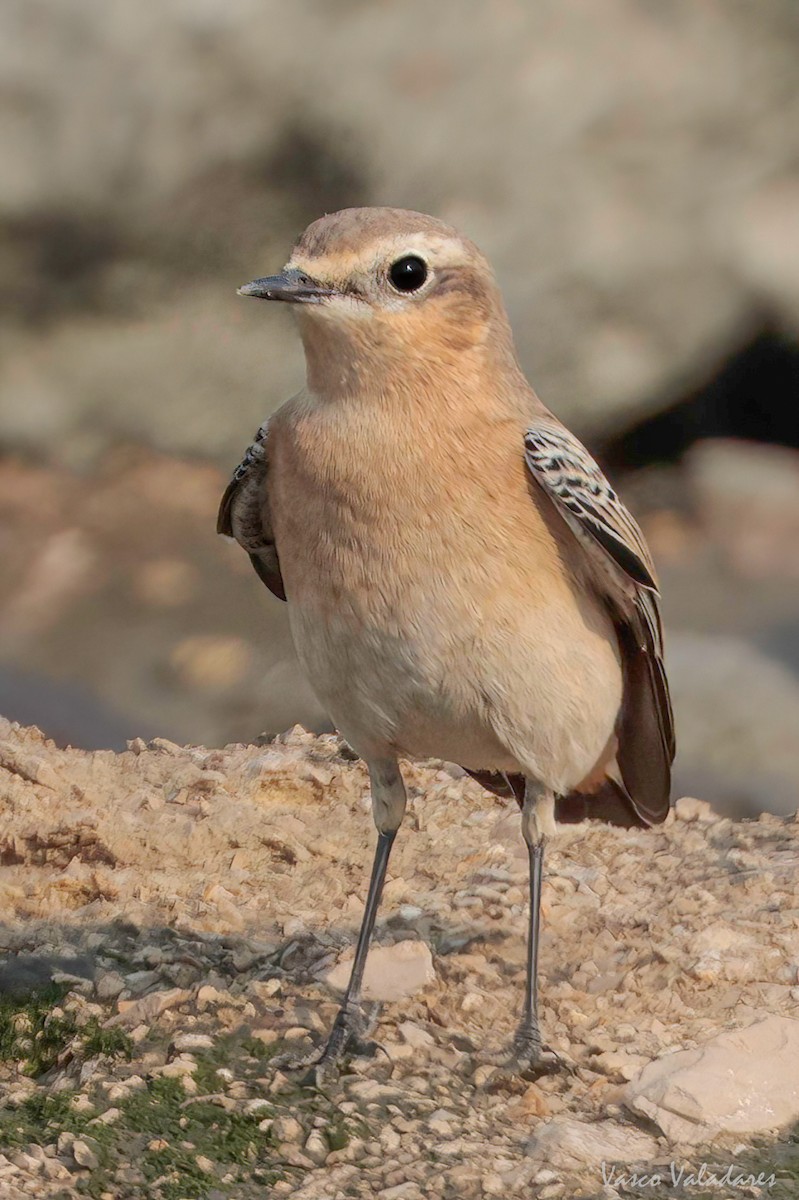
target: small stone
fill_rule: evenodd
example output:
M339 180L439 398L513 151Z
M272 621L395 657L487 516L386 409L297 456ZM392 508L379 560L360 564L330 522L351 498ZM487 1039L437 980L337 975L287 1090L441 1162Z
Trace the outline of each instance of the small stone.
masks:
M434 1111L428 1118L426 1124L432 1132L440 1136L447 1136L451 1131L451 1123L457 1119L455 1114L443 1108Z
M657 1151L657 1143L653 1136L606 1119L591 1124L568 1116L556 1116L537 1128L527 1147L527 1153L554 1166L567 1169L578 1169L588 1166L596 1166L605 1161L625 1162L652 1161Z
M412 1181L406 1181L386 1188L377 1193L379 1200L420 1200L423 1194L418 1185Z
M310 1034L310 1030L303 1026L291 1026L283 1031L283 1038L288 1041L293 1041L300 1040L309 1036Z
M675 803L674 807L676 816L678 820L686 822L700 821L709 823L717 819L717 815L713 811L710 804L705 801L691 797L681 797Z
M329 1147L325 1139L318 1130L312 1130L305 1143L304 1149L309 1158L317 1165L323 1165L328 1156L329 1152Z
M193 1074L197 1069L197 1063L192 1059L181 1056L171 1062L166 1064L161 1068L159 1073L166 1078L181 1078L184 1076Z
M211 1174L215 1172L215 1165L213 1161L207 1157L202 1155L195 1156L195 1161L200 1169L201 1170L206 1173Z
M316 1164L295 1145L288 1143L283 1143L278 1145L278 1151L281 1157L285 1159L290 1165L305 1170L311 1170Z
M376 946L369 952L364 977L364 996L369 1000L397 1001L417 993L436 979L430 949L424 942L405 940L390 946ZM349 955L323 974L324 981L332 988L338 991L344 991L348 984L352 966L352 956Z
M488 1195L503 1195L507 1191L506 1186L501 1176L495 1172L491 1172L482 1176L481 1183L483 1194Z
M67 1179L71 1173L66 1165L57 1158L48 1158L43 1161L42 1166L42 1172L46 1178L55 1181Z
M387 1126L380 1131L379 1140L383 1150L388 1153L392 1154L400 1149L402 1140L399 1132L390 1126Z
M133 996L140 996L146 991L160 982L161 976L158 971L146 969L127 974L124 978L124 984Z
M174 1048L179 1051L188 1051L209 1049L213 1049L215 1044L214 1040L210 1035L201 1033L185 1033L177 1035L173 1042Z
M185 1002L191 998L191 993L188 989L173 988L154 992L138 1000L126 1001L118 1001L118 1015L110 1019L107 1023L110 1027L119 1024L130 1025L154 1020L164 1012Z
M266 1045L270 1045L275 1043L279 1040L280 1036L277 1030L271 1028L253 1029L250 1036Z
M525 1089L524 1093L513 1102L508 1105L507 1112L510 1118L516 1120L523 1120L530 1116L544 1117L550 1115L551 1107L545 1095L536 1084L532 1083Z
M197 996L198 1005L202 1008L212 1004L220 1003L225 1000L225 996L215 987L206 983L198 989Z
M281 1116L275 1119L272 1127L272 1131L276 1140L280 1143L299 1143L303 1137L303 1129L299 1121L292 1117L286 1116Z
M254 1098L249 1100L245 1103L243 1111L249 1115L253 1115L263 1111L272 1107L269 1101L264 1098Z
M72 1154L76 1163L80 1166L92 1170L96 1170L99 1165L98 1157L85 1140L77 1139L72 1146Z
M101 1000L107 1000L114 999L118 996L125 986L125 982L121 974L115 971L108 971L99 976L96 982L96 995Z
M399 1024L398 1030L404 1041L414 1048L421 1048L435 1044L435 1040L431 1034L420 1026L410 1021L404 1021Z
M88 1123L91 1125L99 1124L108 1125L112 1124L118 1120L121 1115L121 1110L116 1107L110 1107Z
M41 1160L29 1153L20 1150L13 1154L10 1160L14 1165L30 1174L39 1174L42 1168L42 1164Z

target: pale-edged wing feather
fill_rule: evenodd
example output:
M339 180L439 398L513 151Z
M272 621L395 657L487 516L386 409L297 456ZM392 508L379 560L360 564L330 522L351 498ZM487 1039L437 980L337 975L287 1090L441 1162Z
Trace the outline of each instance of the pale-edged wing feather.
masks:
M663 642L658 591L653 563L641 530L591 456L574 436L553 419L537 421L525 434L525 459L531 477L552 502L585 551L585 577L607 604L617 628L624 676L624 697L617 724L619 784L624 788L638 816L649 825L663 820L668 812L671 764L674 757L674 724L663 660Z
M623 504L596 462L578 440L563 427L538 425L527 430L525 437L525 458L530 472L555 502L557 507L580 539L584 540L588 534L632 581L650 589L657 590L653 563L640 528Z
M258 575L274 595L285 602L286 597L269 514L266 489L268 470L268 421L259 428L252 444L248 448L223 495L218 513L217 532L235 539L247 552Z

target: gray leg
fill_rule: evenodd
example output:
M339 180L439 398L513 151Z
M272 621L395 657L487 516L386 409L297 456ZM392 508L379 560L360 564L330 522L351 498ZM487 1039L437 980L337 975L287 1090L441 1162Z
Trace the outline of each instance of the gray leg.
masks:
M540 932L540 906L545 838L555 830L554 813L554 797L527 779L522 813L522 831L528 852L530 897L525 997L522 1017L512 1044L511 1065L523 1071L540 1071L549 1069L552 1060L543 1053L537 1010L537 981Z
M350 1044L357 1041L366 1028L360 1001L361 988L366 961L382 892L391 849L405 812L406 792L396 761L387 760L369 764L374 820L379 833L369 886L364 916L359 935L353 967L347 990L324 1051L316 1066L316 1075L324 1078L333 1073L336 1065L344 1056Z

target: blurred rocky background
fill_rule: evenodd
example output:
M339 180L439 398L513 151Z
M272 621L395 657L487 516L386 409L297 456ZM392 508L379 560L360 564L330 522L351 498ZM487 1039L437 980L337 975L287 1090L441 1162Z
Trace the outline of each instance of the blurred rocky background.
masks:
M337 0L163 0L156 6L114 0L7 0L0 10L0 265L0 554L0 712L80 747L118 747L135 734L217 744L248 740L302 721L320 730L326 723L292 658L284 609L259 583L242 553L214 535L215 509L227 476L262 418L303 382L301 355L287 314L236 299L237 284L278 268L307 221L350 204L390 204L428 210L456 224L480 243L498 267L524 365L543 397L596 450L642 520L662 571L680 746L677 785L733 812L796 809L799 792L799 10L793 0L594 0L483 0Z

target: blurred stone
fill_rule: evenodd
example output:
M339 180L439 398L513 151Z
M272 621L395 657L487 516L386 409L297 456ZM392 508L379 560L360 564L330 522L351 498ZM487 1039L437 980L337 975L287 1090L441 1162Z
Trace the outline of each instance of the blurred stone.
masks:
M421 1049L436 1044L431 1034L421 1027L410 1021L403 1021L398 1026L398 1030L404 1041L412 1047L417 1049Z
M527 1154L558 1168L579 1168L587 1166L598 1166L602 1163L651 1163L657 1152L657 1142L655 1138L628 1125L624 1126L608 1120L589 1123L567 1116L557 1116L538 1127L527 1147Z
M119 1014L109 1020L108 1025L124 1024L131 1026L143 1021L151 1021L167 1010L180 1005L190 998L192 994L188 989L174 988L153 992L141 999L132 1001L118 1001Z
M655 1122L672 1141L693 1144L705 1143L721 1133L740 1135L773 1132L799 1119L799 1021L773 1014L743 1029L724 1032L696 1049L682 1050L651 1062L626 1088L625 1105Z
M194 593L199 583L198 573L191 565L178 559L160 558L143 564L136 578L137 591L145 603L160 607L178 607L188 602Z
M197 688L213 691L224 691L232 688L244 678L250 663L250 648L244 640L235 636L197 635L183 640L174 649L170 657L171 664L183 686L189 689Z
M785 447L730 439L700 441L692 447L686 458L689 484L693 490L701 519L713 543L720 548L729 566L747 577L781 576L799 580L799 451Z
M80 1166L93 1171L97 1169L99 1165L99 1161L97 1155L93 1149L89 1146L85 1140L79 1139L73 1142L71 1149L72 1154L76 1163Z
M799 174L794 170L767 180L754 190L740 206L733 209L720 232L735 255L736 264L743 278L769 300L774 299L778 308L791 314L794 324L799 318Z
M755 815L764 810L783 813L796 811L799 800L799 679L751 645L737 638L674 632L666 640L666 662L676 717L677 757L675 764L675 791L702 796L716 811L732 816Z

